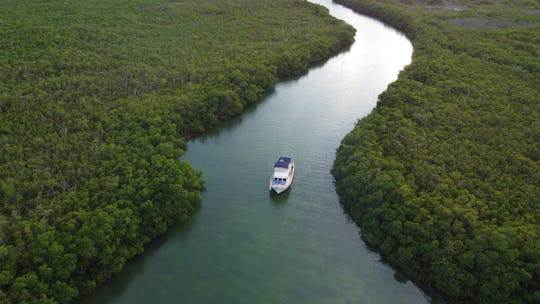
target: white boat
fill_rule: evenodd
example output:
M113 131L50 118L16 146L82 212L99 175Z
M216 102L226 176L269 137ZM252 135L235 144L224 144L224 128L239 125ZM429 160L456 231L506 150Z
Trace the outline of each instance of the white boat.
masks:
M274 166L274 171L272 176L270 180L269 190L271 191L272 189L279 194L280 193L288 189L292 183L294 175L294 161L289 157L280 157L277 161Z

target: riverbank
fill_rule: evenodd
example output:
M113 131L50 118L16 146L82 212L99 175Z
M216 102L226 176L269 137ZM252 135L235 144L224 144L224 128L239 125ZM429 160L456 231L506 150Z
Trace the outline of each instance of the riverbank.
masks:
M43 303L65 303L81 295L87 294L123 268L127 260L142 252L145 245L173 224L187 220L200 203L203 184L201 176L188 163L177 161L186 148L186 139L210 130L220 122L235 116L270 92L278 80L305 73L310 65L322 61L349 46L353 42L354 29L330 16L324 8L301 1L195 1L165 2L156 0L122 1L68 1L51 2L29 1L4 3L0 15L0 137L0 303L38 302Z
M540 101L538 96L540 23L535 13L538 8L528 1L508 2L486 1L479 3L464 1L410 1L406 2L339 0L338 2L380 19L405 32L414 44L414 61L380 97L377 107L368 117L360 121L339 148L333 170L341 202L362 230L362 238L394 267L432 294L453 303L534 303L540 301L540 214L537 207L540 203Z
M358 229L340 207L330 170L340 141L352 128L357 119L370 113L376 104L377 97L411 60L412 46L403 34L374 19L362 16L329 0L316 0L329 9L331 14L356 28L355 42L349 49L310 69L306 75L282 82L261 102L242 115L201 136L189 141L184 159L204 174L206 189L203 194L202 206L187 226L170 229L163 240L137 258L126 268L81 303L135 304L152 303L170 303L181 297L186 303L224 303L247 304L278 303L309 303L314 304L347 303L416 304L428 303L428 299L413 283L396 280L392 269L380 261L380 257L366 248L359 236ZM281 155L292 155L296 162L295 181L291 189L280 196L268 193L268 183L275 159Z

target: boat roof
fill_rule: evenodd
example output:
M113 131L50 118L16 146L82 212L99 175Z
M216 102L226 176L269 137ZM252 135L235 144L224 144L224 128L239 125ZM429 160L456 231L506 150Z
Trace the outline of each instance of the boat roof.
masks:
M289 176L288 171L275 171L273 175L273 178L287 178Z
M279 157L278 161L275 163L274 167L277 168L288 168L288 166L291 162L292 159L289 157Z

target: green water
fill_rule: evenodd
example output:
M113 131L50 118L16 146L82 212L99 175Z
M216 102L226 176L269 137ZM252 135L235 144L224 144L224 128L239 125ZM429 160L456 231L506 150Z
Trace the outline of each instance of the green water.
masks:
M337 56L298 79L279 84L274 93L241 117L224 125L214 132L191 142L185 158L204 174L207 189L203 196L203 206L188 224L173 229L164 237L151 245L143 256L137 258L84 303L427 303L427 297L410 282L402 283L395 280L393 270L379 261L378 255L368 250L359 236L358 228L349 220L339 204L330 170L339 142L353 127L356 120L368 114L375 105L378 96L411 59L412 49L410 42L401 34L377 21L356 14L329 1L315 1L329 7L333 15L357 27L356 42L350 50ZM289 191L278 196L268 193L268 183L274 162L278 156L291 156L296 160L295 182Z

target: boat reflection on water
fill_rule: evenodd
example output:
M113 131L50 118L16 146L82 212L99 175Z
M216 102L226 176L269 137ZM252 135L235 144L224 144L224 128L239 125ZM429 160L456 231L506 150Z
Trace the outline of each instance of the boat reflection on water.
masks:
M284 193L279 194L273 191L269 191L269 197L274 204L275 205L277 206L282 205L288 200L289 195L292 190L291 188L291 190L283 192Z

